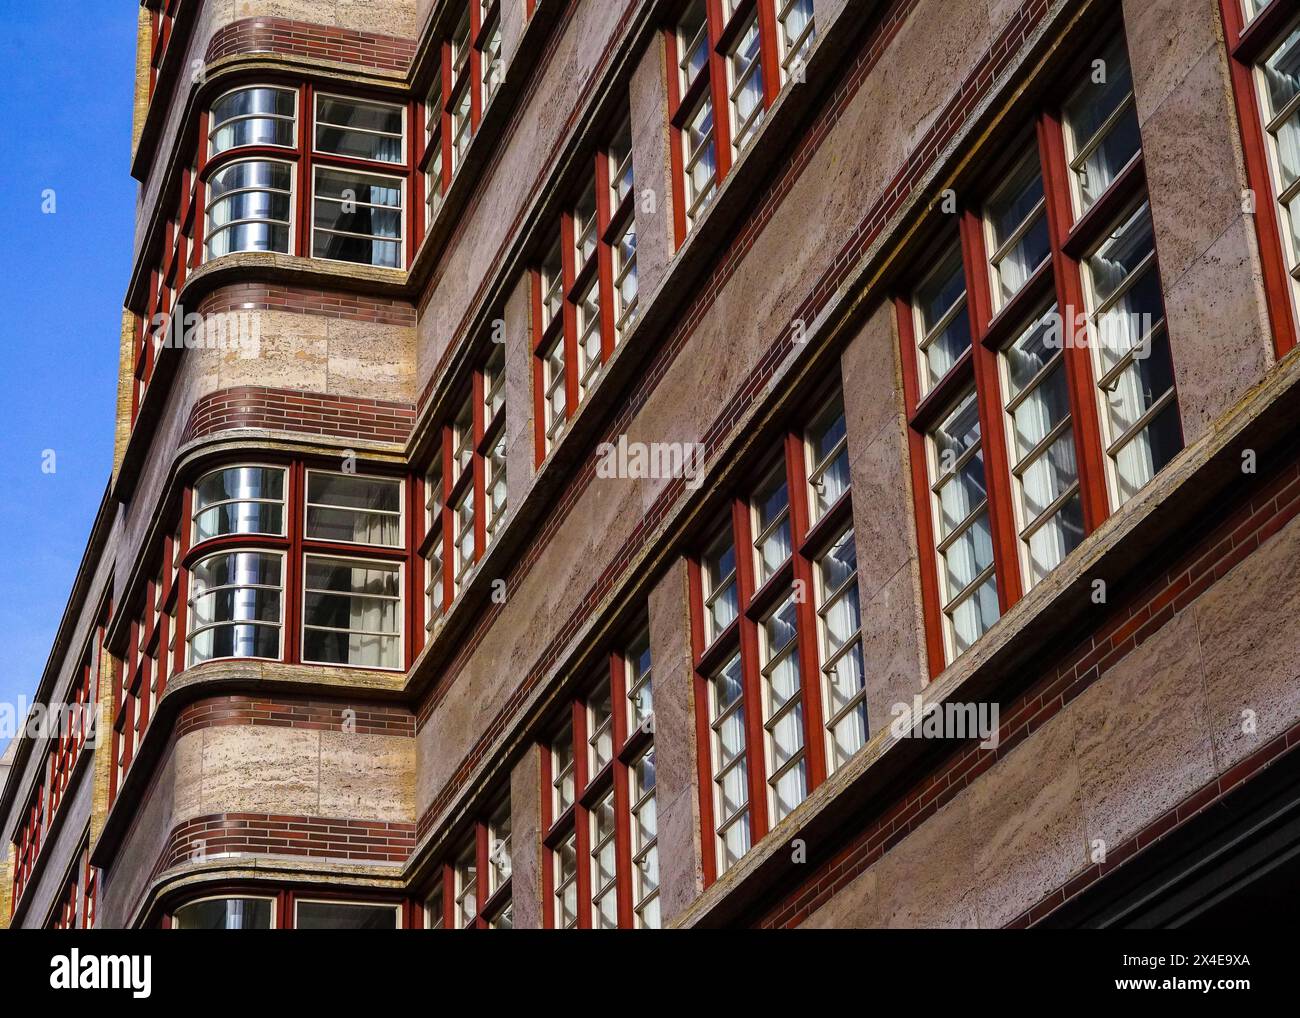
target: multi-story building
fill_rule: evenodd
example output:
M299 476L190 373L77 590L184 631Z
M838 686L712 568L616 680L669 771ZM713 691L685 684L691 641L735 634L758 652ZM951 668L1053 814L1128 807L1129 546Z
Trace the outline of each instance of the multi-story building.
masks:
M1186 923L1279 906L1300 795L1300 669L1295 624L1300 601L1300 358L1300 12L1285 0L148 0L140 7L133 171L141 189L123 317L117 443L111 479L36 699L38 723L18 738L0 806L6 854L0 914L14 927L580 927Z

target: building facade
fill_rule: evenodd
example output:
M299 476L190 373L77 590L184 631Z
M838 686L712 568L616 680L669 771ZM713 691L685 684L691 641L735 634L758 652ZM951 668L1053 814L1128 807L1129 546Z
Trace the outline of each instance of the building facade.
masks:
M133 259L123 313L115 463L95 527L0 799L5 851L0 914L12 927L536 927L1165 925L1200 922L1286 881L1300 734L1300 433L1300 9L1285 0L148 0L140 6L132 173L140 183Z

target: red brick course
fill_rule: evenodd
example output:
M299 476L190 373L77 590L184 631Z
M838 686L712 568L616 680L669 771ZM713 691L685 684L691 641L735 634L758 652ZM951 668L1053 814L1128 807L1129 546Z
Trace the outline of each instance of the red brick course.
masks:
M210 40L205 57L207 63L233 55L255 53L273 53L305 57L310 59L353 64L389 71L407 72L416 52L415 40L274 17L257 17L233 22L217 31Z
M1300 513L1300 464L1294 461L1137 594L1117 606L1103 625L1069 652L1055 668L1002 711L999 746L994 752L972 745L959 749L830 857L815 867L804 881L758 921L765 928L797 926L999 760L1004 757L1207 590ZM1108 849L1106 863L1089 867L1010 923L1021 927L1036 922L1214 802L1300 742L1299 723L1122 843Z
M408 710L369 703L350 703L338 701L302 700L233 695L199 700L184 707L177 718L175 732L176 738L208 728L235 725L264 726L311 730L339 731L349 724L349 731L362 735L396 735L414 738L415 731L414 717Z
M399 823L256 813L210 814L189 820L174 829L160 858L155 875L184 862L225 853L272 855L400 863L408 858L415 842L414 825Z
M187 441L242 427L382 442L401 443L407 439L414 424L415 410L412 404L255 386L245 386L221 390L205 395L194 404L182 439Z
M406 301L347 292L255 282L246 282L219 287L203 299L198 310L203 315L244 310L276 310L310 314L326 317L379 324L415 327L417 318L414 306Z
M813 321L915 187L1046 14L1049 0L1027 0L973 70L881 197L871 207L807 299L801 305L703 437L708 457L713 457L794 348L795 321ZM760 200L669 335L646 364L636 384L600 440L612 442L627 429L711 307L753 243L811 161L918 1L896 0L882 16L852 67L836 88L785 167ZM419 820L423 837L472 775L593 611L614 589L652 535L686 491L683 479L668 483L621 550L558 631L540 657ZM596 459L590 456L536 536L511 569L506 583L509 590L536 564L595 475ZM484 605L477 625L420 710L417 721L424 724L494 624L499 605Z

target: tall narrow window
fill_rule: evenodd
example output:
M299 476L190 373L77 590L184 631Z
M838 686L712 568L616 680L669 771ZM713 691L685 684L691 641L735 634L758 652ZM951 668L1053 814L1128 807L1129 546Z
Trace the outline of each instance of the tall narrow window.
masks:
M1034 584L1057 566L1083 538L1083 523L1074 437L1064 362L1059 342L1059 312L1055 304L1032 320L1003 351L1007 428L1011 450L1011 471L1018 497L1016 502L1026 584Z
M935 535L940 561L941 601L945 622L945 635L950 657L959 655L996 621L999 615L982 441L975 393L971 391L929 435L931 490L934 505Z
M1122 216L1113 232L1084 259L1085 276L1097 380L1103 407L1102 433L1112 484L1112 498L1118 506L1140 490L1183 446L1149 207L1145 203Z
M317 167L314 180L313 257L399 269L403 264L404 183L402 179L348 170Z
M1130 69L1123 42L1117 42L1093 65L1092 76L1067 103L1064 111L1073 196L1079 215L1090 208L1140 152L1141 142Z
M217 537L233 535L262 535L283 536L285 532L285 472L281 467L240 466L221 469L202 476L194 485L193 542L197 543Z
M658 868L650 653L647 633L643 629L601 663L582 696L564 706L545 750L544 775L550 790L543 803L544 884L548 903L546 926L557 928L658 927Z
M1261 272L1277 356L1286 356L1296 345L1300 306L1300 21L1291 0L1220 0L1225 38L1230 56L1229 67L1242 139L1242 153L1254 202L1250 209L1259 243Z
M837 392L822 396L781 439L775 456L765 461L731 503L727 517L690 562L696 696L707 709L707 745L699 747L710 773L701 775L701 810L706 827L706 871L712 880L735 864L756 842L798 808L812 789L866 743L867 730L846 431L842 403Z
M812 0L692 0L666 35L668 59L668 107L675 178L674 226L678 245L704 214L733 164L753 145L766 114L787 82L804 80L804 63L815 38Z
M387 669L399 669L402 664L401 638L402 620L401 571L399 565L370 561L330 558L308 555L305 559L303 662Z

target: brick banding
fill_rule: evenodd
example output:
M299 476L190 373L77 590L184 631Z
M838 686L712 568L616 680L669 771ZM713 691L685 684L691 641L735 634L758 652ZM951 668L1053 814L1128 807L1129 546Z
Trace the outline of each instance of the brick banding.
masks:
M199 816L174 827L153 875L199 857L233 853L400 863L409 857L415 842L414 824L257 813L230 813Z
M256 386L227 388L205 395L194 403L183 437L186 442L229 430L249 428L395 443L405 442L414 426L415 410L413 404Z
M309 59L354 64L381 70L407 72L416 52L415 40L388 35L358 31L278 17L256 17L236 21L221 28L211 37L204 60L210 63L222 58L240 54L271 53L304 57Z
M1300 513L1300 463L1294 461L1260 491L1225 518L1142 591L1119 606L1095 632L1072 649L1054 669L1002 711L997 751L982 750L972 744L959 748L894 801L893 805L822 862L756 924L768 928L797 926L954 797L1180 613ZM1036 922L1168 832L1184 822L1300 742L1299 724L1274 738L1245 761L1191 795L1120 845L1108 850L1106 865L1089 867L1013 921L1012 926Z
M287 286L256 282L245 282L219 287L203 299L198 309L201 315L250 310L284 311L377 324L414 327L417 321L416 311L411 302L349 292L296 286Z
M415 734L414 716L404 708L365 703L354 704L340 701L302 700L231 695L200 700L186 706L179 714L175 727L177 737L209 728L235 725L276 727L309 730L347 731L361 735L393 735L413 738Z

